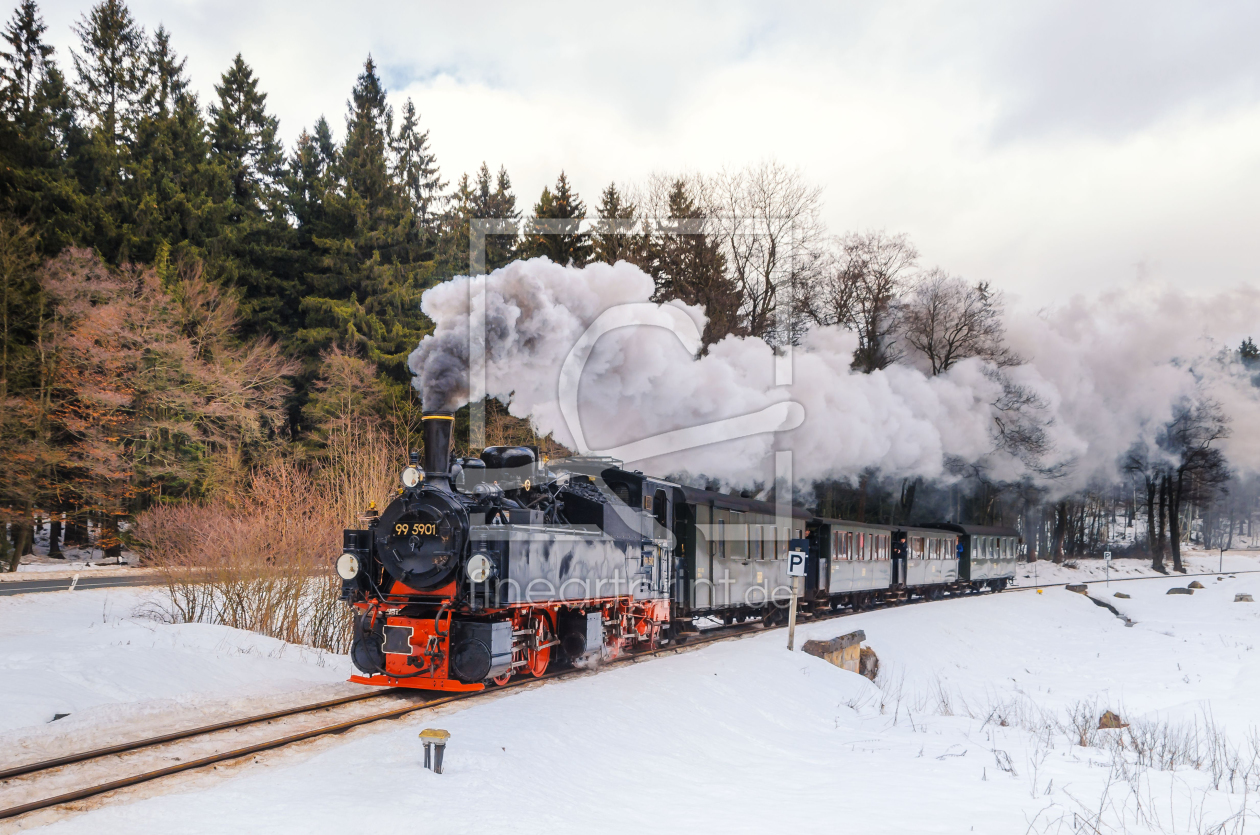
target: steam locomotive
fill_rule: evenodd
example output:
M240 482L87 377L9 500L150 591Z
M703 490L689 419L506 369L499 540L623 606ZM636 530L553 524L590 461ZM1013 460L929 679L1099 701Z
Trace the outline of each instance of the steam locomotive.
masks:
M789 549L807 552L807 572L798 604L804 613L1003 588L1013 577L1021 540L1015 530L943 524L930 527L884 526L821 518L753 499L690 488L622 468L614 459L581 456L548 463L529 447L489 447L479 457L450 460L451 413L428 413L422 420L423 457L413 452L398 495L380 514L365 517L366 527L344 531L344 551L336 561L344 601L354 609L352 682L447 691L479 690L521 674L540 676L553 666L616 657L623 652L682 641L702 617L729 623L759 618L768 623L784 618L793 593L787 571Z

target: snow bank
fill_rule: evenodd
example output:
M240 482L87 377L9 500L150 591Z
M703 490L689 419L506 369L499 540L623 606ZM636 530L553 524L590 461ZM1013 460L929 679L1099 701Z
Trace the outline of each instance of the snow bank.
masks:
M0 705L0 747L66 746L78 749L107 738L134 739L138 728L146 733L198 723L209 716L255 712L259 700L275 699L344 681L349 673L348 659L229 628L203 624L164 624L135 615L161 592L139 589L42 593L0 598ZM56 713L70 714L53 725L49 724Z

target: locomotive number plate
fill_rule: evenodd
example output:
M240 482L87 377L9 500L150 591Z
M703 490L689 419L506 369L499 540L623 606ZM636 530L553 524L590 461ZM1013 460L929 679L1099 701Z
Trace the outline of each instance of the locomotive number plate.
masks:
M426 523L418 522L416 523L397 523L394 527L394 534L397 536L437 536L437 527L435 523Z

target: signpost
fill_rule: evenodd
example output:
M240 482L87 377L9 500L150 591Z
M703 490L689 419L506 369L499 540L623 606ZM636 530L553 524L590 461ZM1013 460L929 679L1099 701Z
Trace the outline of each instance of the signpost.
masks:
M806 576L807 554L807 540L791 540L789 544L788 561L788 573L791 585L791 598L789 616L788 648L791 652L794 647L794 633L796 621L798 590L798 578Z
M1104 551L1104 561L1105 565L1107 586L1109 587L1109 571L1112 558L1112 551Z

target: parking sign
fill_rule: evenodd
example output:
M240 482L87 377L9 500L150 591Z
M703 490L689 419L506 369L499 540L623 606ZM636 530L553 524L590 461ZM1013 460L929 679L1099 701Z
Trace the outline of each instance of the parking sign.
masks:
M803 551L788 551L788 575L792 577L802 577L806 575L806 558L807 554Z

